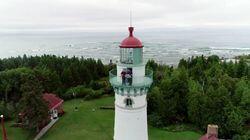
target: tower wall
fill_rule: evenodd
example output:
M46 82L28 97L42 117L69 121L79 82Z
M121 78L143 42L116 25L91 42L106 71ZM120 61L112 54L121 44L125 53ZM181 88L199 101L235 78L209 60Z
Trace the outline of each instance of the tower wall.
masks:
M121 107L119 108L123 108L127 110L136 110L134 109L142 108L147 105L146 96L146 94L145 94L138 96L126 96L128 95L123 96L119 94L115 94L115 105ZM130 108L126 107L125 100L126 99L128 98L131 98L133 102L132 108ZM135 93L131 92L132 95ZM127 94L126 92L125 94Z
M115 97L115 121L114 136L114 140L148 140L147 118L147 108L146 95L139 96L133 97L128 97L133 100L133 104L132 108L128 108L124 102L125 99L126 101L127 96L123 96L116 94Z

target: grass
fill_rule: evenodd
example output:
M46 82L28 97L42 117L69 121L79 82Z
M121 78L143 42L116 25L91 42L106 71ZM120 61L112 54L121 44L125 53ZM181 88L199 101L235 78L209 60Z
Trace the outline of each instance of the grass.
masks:
M113 101L114 101L113 97L106 97L100 99L89 101L84 101L80 99L73 100L65 102L64 105L65 115L59 119L59 120L49 131L41 140L84 140L112 140L113 136L114 114L114 110L100 110L99 107L104 105L106 106L113 105ZM171 132L163 130L157 128L149 127L149 139L152 140L197 140L200 136L200 134L192 131L175 132ZM31 135L27 131L17 128L13 128L9 127L10 123L6 123L7 127L6 127L8 132L9 140L30 140ZM78 111L74 111L74 106L78 106Z
M5 123L6 130L7 132L8 140L31 140L34 136L33 134L28 131L21 128L11 127L12 123L12 121L10 122ZM1 132L0 140L2 140L2 134Z
M192 131L175 132L171 132L163 130L156 128L150 127L149 130L149 140L197 140L199 139L201 135L199 133Z

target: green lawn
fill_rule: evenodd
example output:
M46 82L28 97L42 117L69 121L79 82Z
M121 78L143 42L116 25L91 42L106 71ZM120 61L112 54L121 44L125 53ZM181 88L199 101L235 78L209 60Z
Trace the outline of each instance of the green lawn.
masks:
M33 140L31 139L35 136L33 135L27 131L20 128L10 127L12 123L13 122L8 122L6 123L5 124L6 130L7 132L8 140ZM2 140L2 129L1 132L0 140Z
M113 97L106 97L100 99L89 101L83 101L79 99L68 101L64 103L64 109L66 113L63 117L62 116L59 120L41 140L112 140L113 135L114 115L114 110L100 110L98 106L107 105L113 105ZM197 140L200 136L200 134L195 132L190 131L180 132L170 132L151 127L149 127L149 139L152 140ZM9 140L30 140L30 135L26 131L16 128L10 128L8 122L7 128ZM79 109L76 113L74 110L74 106L77 105Z

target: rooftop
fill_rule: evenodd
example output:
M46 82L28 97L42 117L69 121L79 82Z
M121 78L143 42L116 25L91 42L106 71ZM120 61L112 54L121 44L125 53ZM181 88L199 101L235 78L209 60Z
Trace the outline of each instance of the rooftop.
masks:
M143 46L140 40L135 37L134 37L133 33L134 29L134 27L130 27L128 28L129 32L129 36L122 41L120 45L121 48L142 48Z
M44 94L43 95L43 99L47 102L48 102L49 111L50 110L56 108L62 104L63 102L63 100L55 95L56 94L46 93Z

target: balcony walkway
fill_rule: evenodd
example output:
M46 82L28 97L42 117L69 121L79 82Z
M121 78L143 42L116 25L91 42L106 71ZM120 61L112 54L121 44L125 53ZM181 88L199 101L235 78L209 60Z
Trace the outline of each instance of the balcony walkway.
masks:
M127 79L127 82L122 82L122 78L121 76L117 76L117 71L118 70L114 69L109 72L109 80L111 84L113 87L122 88L149 88L153 82L153 71L151 70L146 70L145 75L144 77L132 77L131 79Z
M146 87L150 87L153 81L152 78L148 77L144 77L140 78L141 80L141 82L137 83L132 82L132 83L131 85L122 83L122 80L119 80L122 78L118 77L112 77L111 79L110 77L110 82L112 86L117 87L125 87L123 88L130 87L141 88Z

